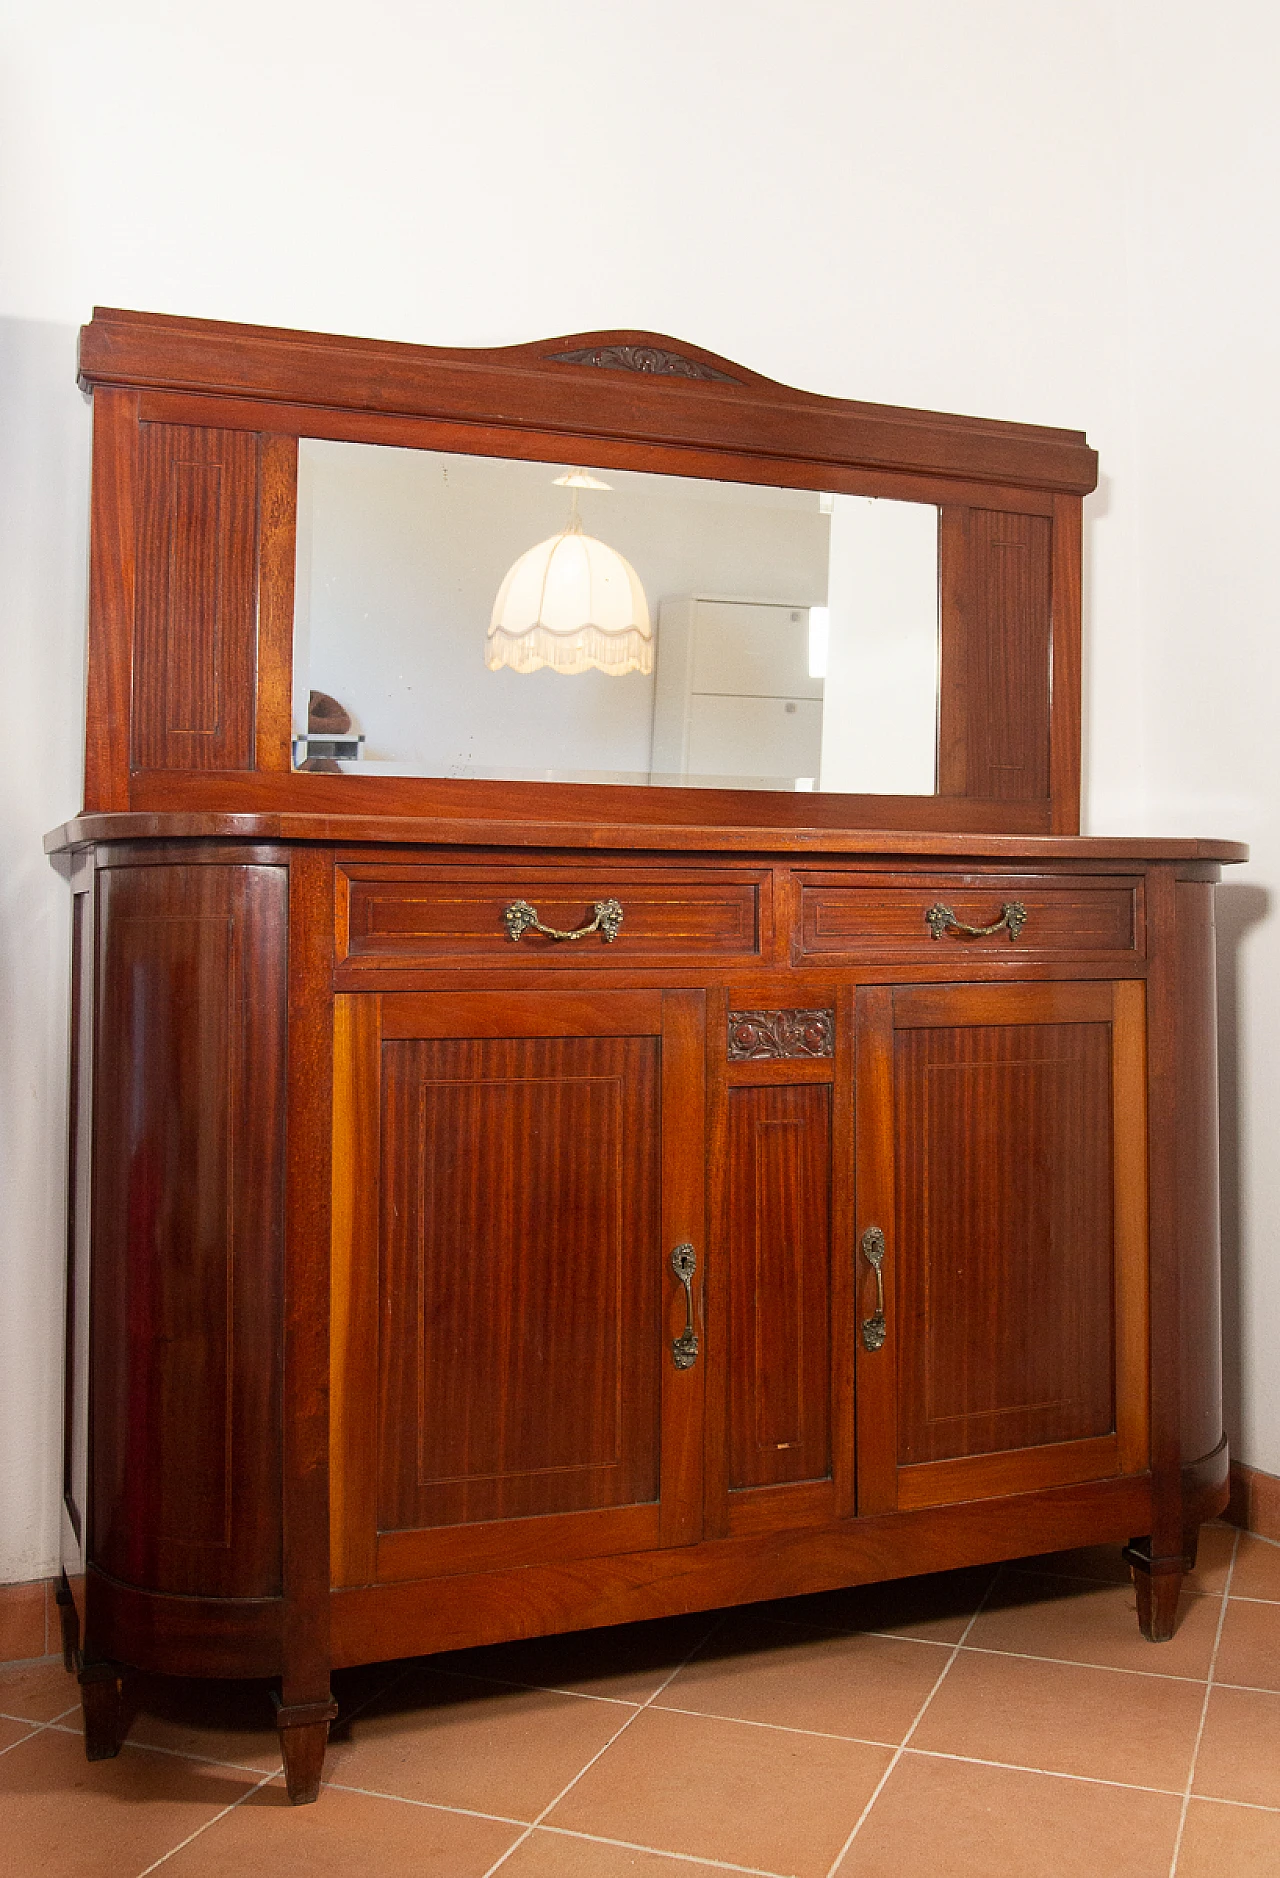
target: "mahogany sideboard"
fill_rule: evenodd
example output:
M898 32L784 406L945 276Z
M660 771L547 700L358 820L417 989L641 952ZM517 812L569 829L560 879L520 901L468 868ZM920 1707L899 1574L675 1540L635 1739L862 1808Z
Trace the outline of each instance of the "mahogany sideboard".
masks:
M71 1209L67 1379L65 1648L81 1679L90 1757L118 1750L125 1670L274 1679L290 1796L315 1798L330 1718L332 1667L799 1593L1099 1542L1127 1542L1145 1634L1171 1636L1181 1578L1228 1488L1219 1363L1213 880L1245 851L1232 843L1078 835L1078 525L1093 456L1074 434L804 399L718 360L710 377L624 362L610 405L583 339L514 352L532 426L562 405L602 460L669 462L734 449L772 412L770 474L917 489L1044 518L1044 634L995 618L1013 649L999 672L954 652L983 628L971 602L943 614L943 788L919 802L296 775L288 766L289 473L298 434L413 433L466 403L480 356L101 314L86 332L85 381L97 389L87 809L48 839L74 890ZM984 743L1016 671L1043 703L1021 781ZM214 549L199 479L170 474L183 451L199 469L222 452ZM987 537L957 523L949 591ZM206 736L190 701L201 684L223 689ZM201 677L190 644L210 619L221 638Z

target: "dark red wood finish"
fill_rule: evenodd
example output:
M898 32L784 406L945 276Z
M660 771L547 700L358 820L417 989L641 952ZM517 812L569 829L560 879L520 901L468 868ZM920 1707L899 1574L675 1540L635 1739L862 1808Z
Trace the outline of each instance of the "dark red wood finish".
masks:
M95 482L87 803L92 809L218 807L248 784L254 806L303 810L324 804L430 816L457 810L486 819L555 807L578 819L744 822L765 815L773 824L991 829L1031 833L1078 828L1079 718L1070 698L1079 681L1079 500L1096 482L1096 458L1079 433L856 404L793 390L682 342L636 333L580 335L482 352L403 346L99 309L81 336L81 381L101 398L103 474ZM941 668L939 787L934 797L793 797L749 791L507 784L438 779L296 775L290 761L297 438L309 435L558 460L566 453L620 467L897 497L940 505Z

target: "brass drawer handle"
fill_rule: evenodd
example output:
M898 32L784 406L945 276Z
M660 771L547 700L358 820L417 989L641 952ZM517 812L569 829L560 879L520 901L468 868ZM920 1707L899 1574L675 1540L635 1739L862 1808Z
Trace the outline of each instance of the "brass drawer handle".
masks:
M512 941L518 942L527 930L533 930L555 940L579 940L599 930L607 944L616 940L624 917L623 907L617 899L609 899L594 903L594 919L577 930L566 931L547 926L540 921L535 907L520 898L505 907L503 917L507 932Z
M884 1345L887 1331L882 1267L885 1254L884 1232L878 1226L871 1226L862 1234L861 1245L862 1253L875 1272L877 1292L877 1308L875 1313L862 1321L861 1330L865 1349L874 1353Z
M940 939L948 928L973 936L991 936L1006 927L1011 940L1017 939L1028 917L1026 906L1018 902L1005 902L1003 906L1000 918L989 926L971 926L959 920L952 909L939 902L926 911L925 917L934 940Z
M672 1341L671 1350L674 1366L681 1370L693 1367L699 1352L699 1342L694 1327L694 1313L691 1281L696 1271L696 1255L693 1245L686 1242L675 1247L670 1256L671 1269L684 1288L686 1307L686 1325L683 1333Z

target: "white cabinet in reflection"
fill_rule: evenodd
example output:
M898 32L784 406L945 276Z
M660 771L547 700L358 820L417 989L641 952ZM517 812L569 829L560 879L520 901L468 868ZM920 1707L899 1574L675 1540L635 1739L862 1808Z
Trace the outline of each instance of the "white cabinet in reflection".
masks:
M813 789L820 773L824 679L811 673L810 608L774 602L706 596L683 596L663 600L659 609L655 667L652 778L657 784L712 779L726 786Z

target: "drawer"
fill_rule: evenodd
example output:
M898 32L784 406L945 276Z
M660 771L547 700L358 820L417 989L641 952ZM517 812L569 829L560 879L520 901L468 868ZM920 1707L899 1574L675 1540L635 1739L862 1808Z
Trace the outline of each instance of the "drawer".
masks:
M517 861L500 869L438 868L352 863L338 866L338 960L375 969L420 964L483 962L509 967L588 969L758 958L763 928L769 917L771 877L766 871L619 870L601 867L532 868ZM554 938L538 930L524 912L509 919L508 910L520 902L545 926L567 934L592 925L597 904L612 900L622 908L613 939L600 927L576 939Z
M925 958L938 963L958 954L1133 953L1140 949L1139 879L1134 877L1054 877L963 873L859 875L797 874L798 902L797 958ZM988 928L1000 922L1006 905L1011 916L993 932L967 932L962 928Z

